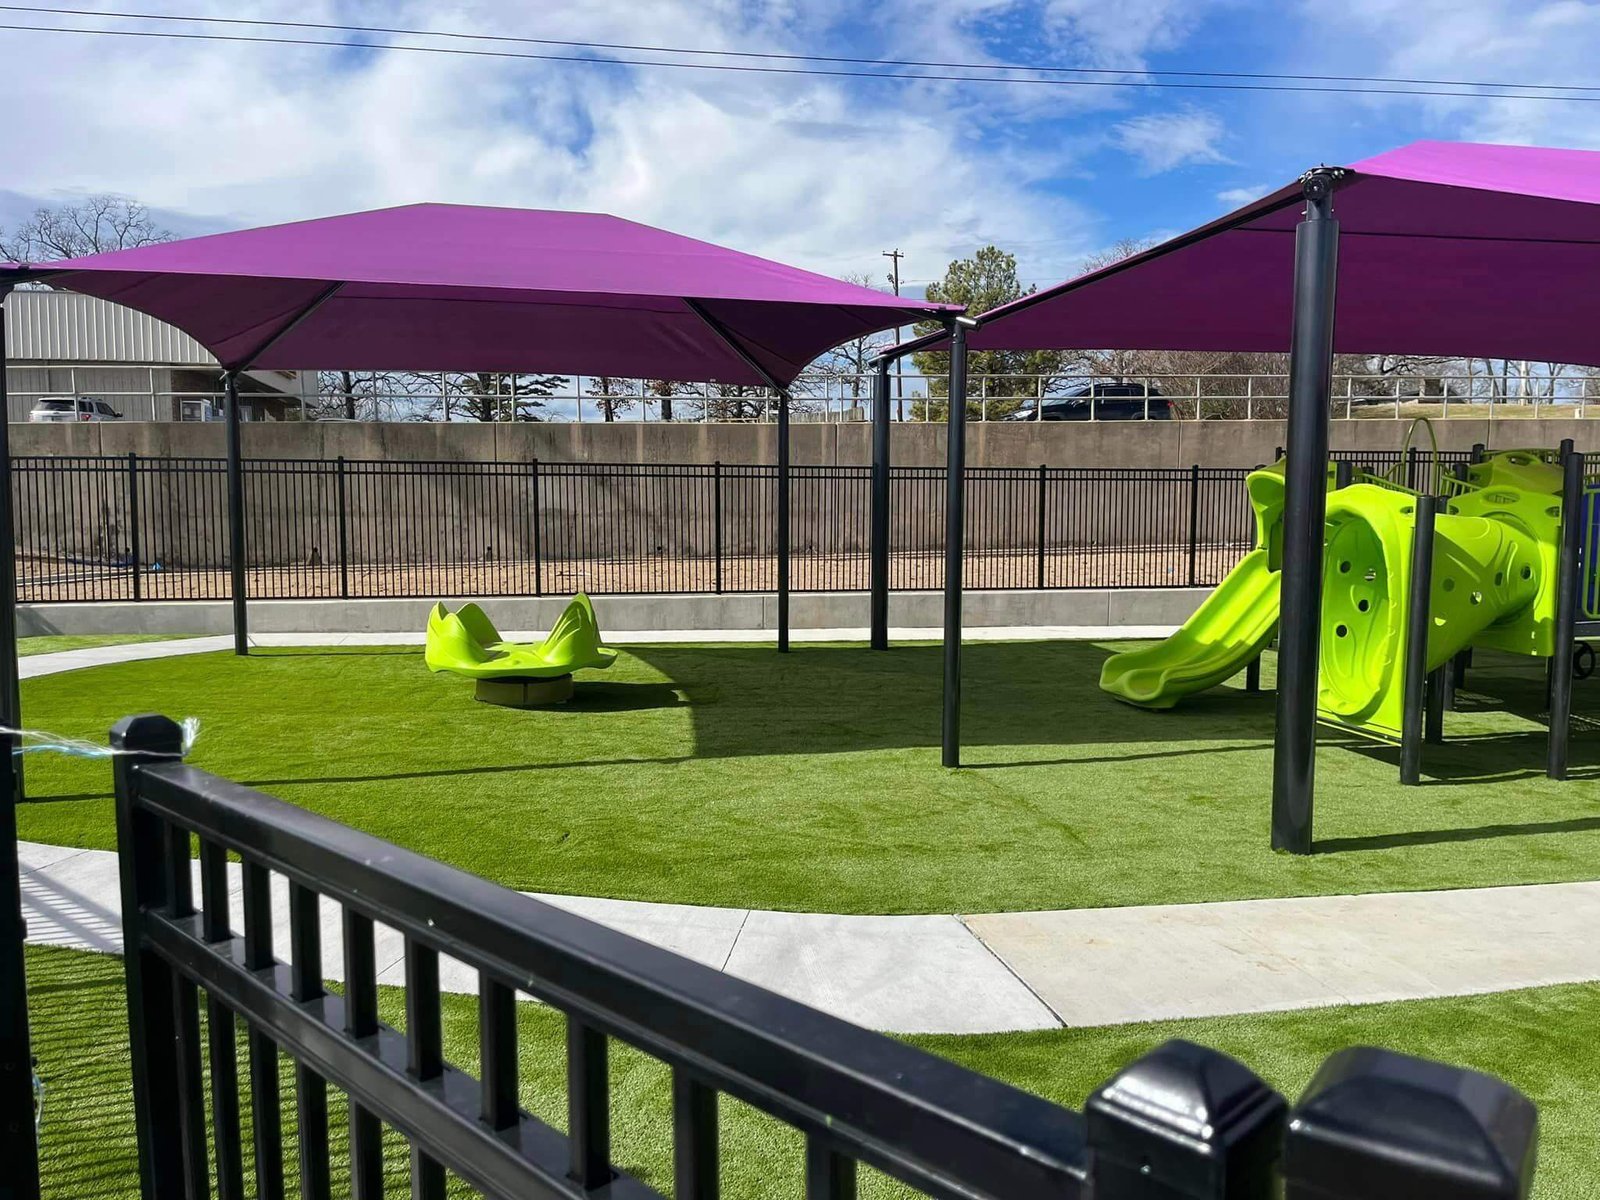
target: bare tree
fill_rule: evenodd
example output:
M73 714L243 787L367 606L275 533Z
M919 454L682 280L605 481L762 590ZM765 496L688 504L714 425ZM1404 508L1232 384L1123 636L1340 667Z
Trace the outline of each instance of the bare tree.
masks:
M78 203L52 208L41 207L8 234L0 230L0 255L11 262L42 262L171 241L177 235L156 225L145 205L137 201L112 194L98 194Z
M870 364L893 339L893 330L886 330L855 337L830 350L808 369L807 375L820 377L825 386L837 384L841 396L847 394L853 399L860 399L866 392L865 380ZM840 276L844 281L863 287L875 287L873 276L864 272L852 272Z
M632 381L616 377L593 377L586 393L594 398L604 421L608 423L616 421L619 415L633 408L637 400L630 394Z

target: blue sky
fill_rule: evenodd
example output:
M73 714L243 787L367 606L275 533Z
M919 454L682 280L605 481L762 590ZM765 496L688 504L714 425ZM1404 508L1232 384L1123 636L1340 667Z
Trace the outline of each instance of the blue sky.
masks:
M5 32L7 111L27 115L0 128L7 177L0 183L0 226L32 205L107 190L143 199L182 234L426 199L607 210L833 274L884 272L880 251L899 245L910 281L937 277L949 259L992 241L1017 253L1024 278L1050 283L1123 238L1152 239L1189 228L1321 161L1348 162L1421 137L1600 146L1600 104L975 85L724 74L280 46L251 46ZM1344 0L1340 5L1283 0L976 0L935 8L920 0L592 0L566 4L183 0L162 11L403 25L444 30L734 49L1116 68L1416 75L1535 82L1599 82L1600 5L1560 0ZM137 23L64 17L51 23L141 28Z

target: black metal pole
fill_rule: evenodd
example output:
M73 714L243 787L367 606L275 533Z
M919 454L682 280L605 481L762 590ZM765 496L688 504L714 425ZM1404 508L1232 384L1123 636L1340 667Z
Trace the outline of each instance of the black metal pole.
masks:
M1406 614L1406 640L1402 665L1402 713L1400 783L1410 786L1420 783L1422 751L1425 735L1426 705L1429 679L1427 647L1431 618L1430 610L1436 500L1432 495L1422 495L1416 499L1410 585Z
M38 1200L40 1190L24 955L25 927L22 914L16 807L24 795L14 734L0 737L0 891L0 1194L15 1200ZM0 722L14 729L21 723L16 637L15 539L13 522L8 397L6 386L5 317L3 300L8 292L0 292L0 706Z
M790 479L791 457L789 409L789 396L780 390L777 401L777 501L776 508L777 530L777 650L787 652L790 647L789 613L790 607Z
M127 519L129 563L132 599L138 602L142 598L140 531L139 514L138 453L130 451L127 456Z
M9 402L6 376L7 372L6 333L4 300L10 289L0 290L0 722L12 728L20 727L21 715L17 636L16 544L13 505L12 461L9 439ZM20 765L15 773L18 783L17 792L20 799L22 774Z
M944 589L942 764L949 769L960 765L960 716L964 519L965 409L967 394L967 323L959 318L952 322L948 389L945 565Z
M224 375L227 428L227 487L229 530L229 546L235 654L243 656L249 653L248 632L244 495L241 438L241 418L236 371L228 370Z
M872 389L871 526L870 531L870 647L875 650L886 650L888 646L890 551L890 494L891 444L889 377L889 359L880 359L875 362Z
M1197 549L1199 516L1200 468L1199 464L1192 464L1190 469L1189 490L1188 562L1187 583L1190 588L1196 586L1197 578Z
M1561 781L1567 777L1573 674L1573 651L1580 585L1580 557L1582 533L1582 508L1585 461L1582 454L1568 453L1563 458L1562 510L1553 654L1550 669L1549 739L1547 757L1547 777Z
M1334 176L1319 169L1304 177L1305 213L1296 231L1293 321L1291 347L1281 602L1271 832L1272 848L1299 854L1311 853L1319 650L1328 449L1328 405L1331 385L1338 233L1332 202Z

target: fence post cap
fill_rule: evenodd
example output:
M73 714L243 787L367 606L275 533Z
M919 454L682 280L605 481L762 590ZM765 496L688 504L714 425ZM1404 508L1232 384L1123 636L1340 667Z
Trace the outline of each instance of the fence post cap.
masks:
M1168 1188L1172 1196L1256 1195L1246 1180L1270 1181L1278 1154L1287 1105L1282 1097L1242 1064L1225 1054L1176 1038L1136 1060L1090 1096L1084 1108L1097 1185L1110 1173L1142 1177L1147 1184Z
M183 731L178 723L161 714L130 715L118 721L110 730L110 742L113 749L170 756L181 756L183 744Z
M1332 1055L1317 1072L1291 1116L1284 1161L1285 1180L1315 1184L1330 1199L1388 1200L1428 1195L1491 1200L1520 1200L1528 1195L1533 1182L1537 1143L1537 1109L1519 1090L1490 1075L1372 1047L1352 1047Z

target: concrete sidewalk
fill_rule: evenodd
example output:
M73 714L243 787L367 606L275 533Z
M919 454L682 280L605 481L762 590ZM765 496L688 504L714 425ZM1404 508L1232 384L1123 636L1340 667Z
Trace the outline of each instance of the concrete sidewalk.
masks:
M1600 882L1516 887L971 916L875 916L790 913L528 894L864 1026L891 1032L954 1033L1009 1032L1447 996L1600 979ZM120 954L120 891L115 853L22 844L24 910L30 943ZM343 978L338 906L323 900L323 975ZM399 933L379 927L380 982L403 982L403 943ZM280 957L287 959L287 884L275 876L274 927ZM446 959L440 974L446 991L475 993L476 972ZM231 917L238 929L240 876L232 866Z
M894 1032L1004 1032L1467 994L1600 979L1600 881L1548 885L1006 914L887 916L805 914L553 896L541 899L868 1027ZM24 906L30 942L115 953L121 949L118 865L115 853L22 844ZM22 659L25 678L109 663L230 648L231 638L207 638L70 651ZM324 975L337 980L342 973L338 912L323 902ZM381 931L378 954L384 982L403 977L403 946L398 933ZM451 991L475 991L475 973L447 961L442 984ZM286 885L276 878L275 931L287 925ZM239 876L233 867L233 918L237 929ZM394 644L398 635L375 635L373 640Z

